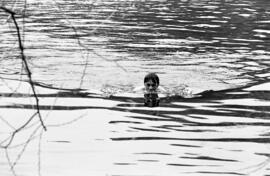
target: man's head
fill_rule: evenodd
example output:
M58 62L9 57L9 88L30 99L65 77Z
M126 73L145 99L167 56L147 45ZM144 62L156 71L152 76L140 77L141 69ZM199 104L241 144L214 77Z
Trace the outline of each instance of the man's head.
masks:
M146 75L144 79L144 83L146 90L151 91L155 91L156 89L159 85L159 77L154 73L150 73Z

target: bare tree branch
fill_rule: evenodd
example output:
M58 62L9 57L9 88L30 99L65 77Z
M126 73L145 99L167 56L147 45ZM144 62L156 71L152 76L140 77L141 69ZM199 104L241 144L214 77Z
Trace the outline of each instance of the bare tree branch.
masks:
M75 37L79 46L85 50L87 51L87 55L88 55L89 51L90 52L97 56L103 60L107 61L108 62L114 62L116 66L125 72L128 72L124 67L120 65L117 61L113 61L103 56L98 53L93 49L88 48L88 47L81 42L80 37L76 28L64 15L63 18L65 21L73 31L76 37ZM111 19L113 16L117 11L115 11L106 17L105 21ZM62 11L61 9L55 0L52 1L55 3L55 4L58 11ZM99 29L99 27L96 27L89 32L92 33L93 33ZM87 56L86 63L85 68L83 72L84 75L87 66L88 60L88 56ZM96 0L91 4L93 4L98 1ZM82 82L79 84L82 85ZM82 77L84 77L83 75Z
M14 167L15 169L15 167L18 163L21 158L25 152L27 147L30 143L35 137L35 135L41 127L42 126L38 126L32 133L27 140L23 145L21 150L14 161L12 162L9 157L8 160L10 167L11 170L14 174L15 172ZM7 155L6 153L7 157L10 155L8 155L8 151L6 147L5 151L6 149Z
M33 114L21 127L15 130L9 138L8 140L9 140L7 144L5 146L1 146L4 148L8 148L12 142L16 134L26 127L33 119L36 115L37 113L37 112Z
M5 152L5 154L9 165L10 167L10 169L13 175L16 176L17 176L16 172L15 171L13 165L12 167L12 163L10 159L8 150L6 147Z
M14 130L15 130L17 129L13 126L6 120L0 115L0 120L2 121L7 125Z
M29 78L29 83L30 85L35 98L36 104L37 114L39 118L41 124L44 130L46 131L46 127L41 116L39 105L39 99L36 93L36 92L33 80L32 79L32 73L28 65L28 63L25 56L24 52L24 48L23 46L19 27L15 17L15 12L4 7L0 7L0 8L11 15L13 21L16 28L17 34L19 45L19 46L21 53L21 58L24 64L26 72L27 72L28 80Z

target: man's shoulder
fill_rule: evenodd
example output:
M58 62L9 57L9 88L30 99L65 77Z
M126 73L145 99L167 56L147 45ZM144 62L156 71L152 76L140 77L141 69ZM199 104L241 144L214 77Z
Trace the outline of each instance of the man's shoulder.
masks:
M136 87L132 90L136 92L137 91L145 91L145 87L143 86L140 86Z

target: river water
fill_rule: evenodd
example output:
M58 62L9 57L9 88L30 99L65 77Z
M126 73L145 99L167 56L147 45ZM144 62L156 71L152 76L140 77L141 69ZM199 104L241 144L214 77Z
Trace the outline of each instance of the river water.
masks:
M68 88L101 89L109 86L126 91L142 84L142 79L147 72L157 72L161 79L161 84L170 91L184 84L195 90L206 90L210 89L217 90L244 85L250 82L256 82L268 72L269 40L270 31L269 26L269 1L265 0L247 1L240 0L232 1L227 0L201 1L194 0L130 1L59 1L48 0L44 1L28 1L25 9L24 1L14 7L20 14L24 14L24 18L18 19L24 38L25 52L30 63L34 79L40 82ZM19 52L14 52L17 38L12 22L6 23L6 15L1 12L1 40L0 51L5 54L1 60L1 65L5 65L0 71L3 76L10 77L20 76L21 63L19 59ZM6 2L6 7L13 7L11 2ZM24 13L19 11L26 9Z
M143 176L148 175L265 175L269 174L269 94L270 18L270 1L264 0L105 0L90 1L86 0L46 0L10 1L2 0L2 5L15 11L22 36L25 54L40 96L40 108L46 119L49 131L42 133L43 140L34 140L37 144L21 157L20 150L24 152L24 145L20 148L10 149L10 159L3 149L0 154L0 175L10 175L15 172L19 175L36 175L38 170L41 175L86 175ZM17 118L18 113L22 115L21 119L27 120L33 111L35 101L30 98L23 80L27 80L20 58L16 32L11 18L1 10L0 15L0 37L1 115L0 132L1 140L24 121ZM160 77L162 86L166 88L171 97L162 97L160 107L155 108L142 107L142 97L132 94L132 88L142 84L144 75L149 72L156 72ZM186 100L178 96L184 84L195 92L214 90ZM25 133L36 134L37 121L29 126ZM15 145L23 143L27 138L24 133ZM14 170L10 168L10 161L19 160ZM103 96L113 94L121 92L121 96Z

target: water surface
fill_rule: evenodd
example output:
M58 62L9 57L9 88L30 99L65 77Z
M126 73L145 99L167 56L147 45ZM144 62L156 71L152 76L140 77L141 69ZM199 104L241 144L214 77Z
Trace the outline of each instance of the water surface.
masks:
M249 1L225 1L221 0L207 1L177 1L173 0L161 1L81 1L58 1L49 0L45 1L28 1L24 16L17 15L24 35L25 51L33 70L33 75L36 80L44 83L56 85L61 87L93 89L101 89L107 86L113 86L119 89L130 90L134 87L142 84L143 76L150 71L157 72L161 78L161 84L171 90L176 89L180 85L185 84L195 90L205 90L212 89L217 90L244 85L250 82L255 82L265 78L264 73L268 73L269 58L269 37L270 33L269 24L269 2L265 0ZM16 36L11 21L5 23L6 15L1 13L3 17L1 31L1 53L5 54L1 62L5 67L0 70L5 77L16 77L20 72L19 53L13 51L16 46ZM16 6L18 10L23 8L24 2ZM12 2L6 2L6 7L11 7Z
M48 130L43 132L37 117L16 136L8 149L3 149L13 131L21 126L35 113L36 105L21 62L16 33L13 23L5 13L0 12L0 65L0 152L0 175L55 176L64 175L131 176L228 175L269 175L269 94L269 65L270 5L268 0L160 0L103 1L67 0L29 0L25 1L2 1L5 7L14 9L23 37L26 56L32 71L39 99L41 112ZM159 73L161 84L168 89L170 96L162 96L160 106L155 108L144 107L142 95L138 95L131 92L134 87L141 84L145 74L151 71ZM182 98L180 92L184 84L198 92L208 90L215 90L201 93L192 98Z

